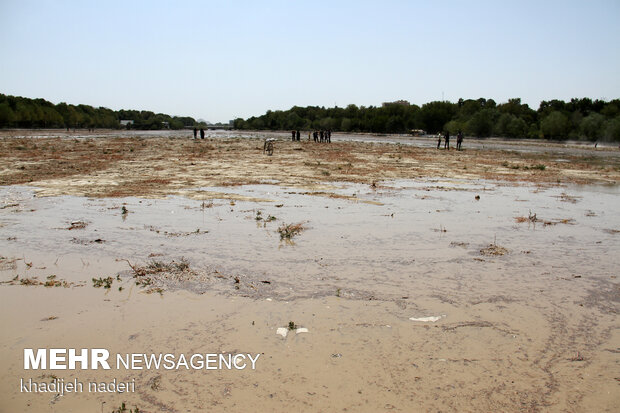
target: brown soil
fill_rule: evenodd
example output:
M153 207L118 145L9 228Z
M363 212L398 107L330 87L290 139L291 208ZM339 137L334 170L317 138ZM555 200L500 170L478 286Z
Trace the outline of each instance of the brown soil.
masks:
M186 188L249 184L276 181L282 185L312 187L321 182L351 182L372 184L385 179L413 179L425 177L500 180L517 182L521 181L545 184L570 183L614 183L620 181L620 158L578 154L561 160L554 160L552 155L539 151L535 153L487 149L483 150L448 151L401 145L355 142L326 143L277 141L274 156L263 155L263 140L242 138L197 140L174 138L111 137L90 139L48 138L0 138L0 185L31 184L44 189L42 195L68 194L94 197L161 196L180 193Z

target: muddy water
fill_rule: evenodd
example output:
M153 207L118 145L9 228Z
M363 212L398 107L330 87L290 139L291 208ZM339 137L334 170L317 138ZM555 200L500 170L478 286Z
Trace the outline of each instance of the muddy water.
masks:
M263 185L228 188L195 188L182 197L103 199L37 196L36 188L11 186L0 188L0 252L4 258L2 281L35 276L44 281L49 274L73 284L70 288L14 285L0 285L2 315L1 363L7 373L0 381L0 391L10 396L2 402L2 410L81 411L85 408L110 411L124 401L148 411L322 411L434 410L455 411L612 411L618 406L618 304L617 255L620 250L620 213L617 209L619 187L555 187L517 186L481 181L423 180L382 182L376 186L342 184L310 189ZM138 392L119 395L85 394L64 396L19 394L19 378L36 377L21 369L23 347L104 347L113 352L204 352L237 351L263 353L255 372L151 371L104 373L90 371L64 372L58 376L87 380L136 379ZM148 294L134 283L129 265L184 259L203 277L199 282L168 283L163 294ZM281 240L277 228L289 223L302 223L306 230L291 240ZM292 321L310 331L281 338L274 332ZM93 288L91 277L118 276L110 290ZM436 322L411 321L409 318L440 317ZM68 229L77 221L87 224L83 229Z

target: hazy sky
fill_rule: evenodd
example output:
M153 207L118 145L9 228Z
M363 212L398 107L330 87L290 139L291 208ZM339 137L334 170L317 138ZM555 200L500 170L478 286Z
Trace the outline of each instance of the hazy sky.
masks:
M607 99L620 98L620 1L544 1L387 1L229 1L61 1L0 0L0 93L118 109L137 109L203 118L213 122L262 114L269 109L287 109L294 105L345 106L351 103L368 106L402 98L419 105L433 100L486 97L501 102L516 96L536 109L541 100L587 97Z

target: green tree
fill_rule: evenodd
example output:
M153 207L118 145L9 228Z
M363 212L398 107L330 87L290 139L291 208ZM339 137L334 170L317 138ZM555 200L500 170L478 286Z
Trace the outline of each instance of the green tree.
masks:
M620 116L606 122L604 128L604 136L606 140L615 141L620 141Z
M471 118L466 124L466 130L468 134L474 135L478 137L485 137L490 136L493 130L497 113L497 109L493 109L484 109L474 114Z
M430 133L434 133L441 132L445 124L451 120L456 113L457 105L448 102L436 101L423 105L420 110L420 118L423 128Z
M542 119L541 124L541 131L545 137L559 139L566 138L568 131L569 127L569 123L568 119L564 114L559 111L553 111L548 115Z
M451 120L445 124L443 130L448 131L451 135L455 135L459 132L457 131L461 131L465 130L464 125L460 122L456 120Z
M343 118L341 121L340 127L339 130L343 131L348 132L352 130L352 123L351 119L347 118Z
M8 127L13 126L15 119L15 115L8 102L2 102L0 105L0 127Z
M520 118L514 117L508 125L504 136L514 138L522 138L527 136L528 129L528 125L524 120Z
M580 126L580 133L588 139L593 140L600 139L603 135L604 131L603 126L605 121L605 117L598 113L592 113L583 119Z

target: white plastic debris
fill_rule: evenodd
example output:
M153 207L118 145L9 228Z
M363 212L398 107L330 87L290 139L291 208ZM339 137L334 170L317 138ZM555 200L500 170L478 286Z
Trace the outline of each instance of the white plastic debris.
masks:
M266 298L266 301L272 301L272 298Z
M412 317L408 319L412 321L427 322L435 322L441 319L442 318L446 317L446 315L442 315L438 316L434 316L420 317L418 318Z
M310 331L306 328L297 328L296 330L296 334L304 333L308 333Z
M286 338L288 333L288 329L283 327L281 327L277 329L276 334L280 335L284 338Z

